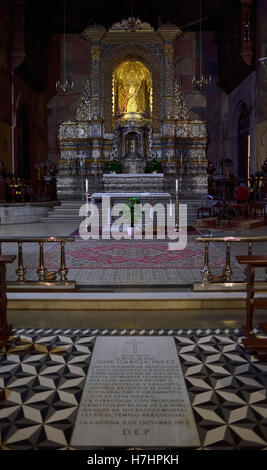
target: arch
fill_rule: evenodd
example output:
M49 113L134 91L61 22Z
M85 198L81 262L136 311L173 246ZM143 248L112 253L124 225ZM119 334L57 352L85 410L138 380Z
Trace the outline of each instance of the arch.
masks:
M255 82L256 76L254 71L228 96L228 121L229 125L228 138L229 145L228 150L229 154L226 156L233 160L233 173L238 176L238 123L243 103L246 104L249 111L249 121L251 140L251 168L253 168L254 162L253 155L255 146L254 141L255 115Z
M233 102L231 108L229 111L231 118L229 121L230 126L229 127L229 133L230 149L229 157L233 162L233 168L232 170L234 174L238 176L239 172L238 148L238 140L239 130L238 132L239 124L239 120L242 109L245 105L248 109L248 105L244 99L240 95L240 93L237 94L234 104Z
M117 110L121 116L122 113L132 112L144 114L145 113L150 117L152 110L152 94L151 96L152 83L151 76L149 71L142 61L134 59L122 61L113 71L113 115L116 116Z
M117 66L121 64L123 61L132 60L136 60L142 62L147 67L152 79L152 125L154 132L160 132L160 82L161 64L158 58L149 50L139 45L127 45L115 49L114 52L103 59L103 82L102 86L104 99L103 108L105 119L105 129L107 133L113 133L113 128L112 124L113 120L113 72Z

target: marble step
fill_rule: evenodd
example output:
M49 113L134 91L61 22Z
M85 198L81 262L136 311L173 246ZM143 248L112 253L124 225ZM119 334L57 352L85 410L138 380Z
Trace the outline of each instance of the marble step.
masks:
M84 218L79 216L79 210L81 206L84 202L78 201L62 201L60 206L56 206L54 210L49 212L47 216L41 219L42 222L69 221L75 221L79 222ZM188 224L194 224L197 217L197 210L201 205L198 200L186 199L180 199L179 202L181 204L187 204L187 214ZM101 218L102 213L101 209L101 205L99 205L99 214Z

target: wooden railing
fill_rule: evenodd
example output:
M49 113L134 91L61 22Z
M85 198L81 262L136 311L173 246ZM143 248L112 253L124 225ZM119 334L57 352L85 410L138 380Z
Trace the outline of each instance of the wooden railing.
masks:
M237 256L238 263L247 265L248 278L247 279L247 299L246 308L247 312L246 319L246 324L243 328L243 332L245 336L242 341L246 349L250 350L257 359L267 361L267 336L263 337L259 336L254 333L253 317L255 308L263 308L267 307L267 299L255 299L254 294L255 268L267 267L267 256ZM267 322L259 324L259 327L266 335L267 331Z
M0 349L7 342L13 328L13 326L8 323L6 313L7 308L6 285L6 263L12 263L16 257L14 255L0 256Z
M56 178L57 170L56 165L52 163L48 171L49 175L47 176L42 176L40 168L37 169L37 175L35 179L27 180L14 175L7 174L3 163L0 159L0 203L13 203L36 202L57 201L57 189Z
M231 249L232 243L247 243L247 255L250 256L253 254L253 243L258 243L267 242L267 236L243 237L233 237L229 236L223 237L208 237L205 236L201 237L197 237L195 241L204 243L204 263L203 267L201 271L202 275L202 282L207 288L209 284L220 283L224 283L225 287L230 286L232 283L231 276L232 278L231 253ZM221 274L219 275L212 275L209 259L209 245L212 243L225 243L225 265ZM247 267L244 271L244 274L247 275ZM267 282L266 284L266 291L267 289Z
M55 179L49 177L46 179L41 179L36 181L30 180L23 180L19 178L14 178L5 182L5 188L1 202L17 203L34 202L40 202L55 201L57 200L56 183Z
M40 285L70 286L75 288L75 281L68 281L67 275L69 270L66 265L65 254L65 244L69 242L75 242L75 237L25 237L21 238L11 237L0 237L0 256L2 249L2 243L17 243L17 258L18 262L16 271L17 279L15 282L8 282L8 285L24 285L26 286L30 284L42 286ZM26 243L39 243L39 265L36 271L38 276L38 281L29 280L25 280L25 274L26 270L24 266L23 257L23 245ZM48 271L45 265L45 259L44 244L47 243L60 243L60 265L58 271ZM56 279L59 274L60 280Z

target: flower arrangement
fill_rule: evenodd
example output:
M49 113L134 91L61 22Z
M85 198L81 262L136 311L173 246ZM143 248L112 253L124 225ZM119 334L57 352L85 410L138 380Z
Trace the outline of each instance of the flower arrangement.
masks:
M114 172L117 173L122 173L123 166L121 161L115 159L105 163L103 168L104 174L105 172L108 173Z
M162 173L163 171L161 163L154 158L153 159L148 161L146 165L145 172L146 173L154 173L152 172Z

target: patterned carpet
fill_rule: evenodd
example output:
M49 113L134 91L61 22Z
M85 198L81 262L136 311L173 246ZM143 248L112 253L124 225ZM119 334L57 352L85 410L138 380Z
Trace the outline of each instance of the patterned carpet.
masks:
M219 329L211 330L70 330L18 329L14 331L13 342L0 352L0 448L22 450L49 449L70 449L70 440L81 396L95 341L96 335L137 335L174 336L176 344L192 406L201 444L200 449L267 449L267 364L254 359L241 345L241 334L239 330Z
M131 285L144 286L156 285L167 286L191 284L203 281L201 272L204 262L204 244L196 242L195 236L189 234L186 249L179 251L170 251L166 240L124 240L120 241L110 240L85 241L78 238L72 243L66 243L66 264L69 270L68 278L75 281L78 285L101 286L124 286ZM25 243L23 247L23 260L26 270L25 279L30 280L38 280L37 272L39 261L39 249L37 243ZM225 266L225 244L219 243L211 243L209 250L209 260L212 274L221 274ZM244 269L237 264L236 255L247 253L247 247L245 243L236 244L232 243L231 253L232 281L244 281ZM45 257L45 267L49 270L57 271L60 266L60 249L59 244L45 243L44 247ZM13 264L7 266L7 281L16 281L17 258ZM6 254L17 254L17 245L13 243L2 243L2 252ZM254 247L253 254L261 254L266 248L266 242ZM258 269L256 275L257 280L262 280L266 278L264 269Z
M116 241L112 240L104 241L84 241L79 239L74 243L70 243L66 245L66 263L69 269L112 269L116 268L123 269L172 268L187 269L198 268L202 266L203 262L203 247L200 243L196 243L194 237L189 237L186 249L179 251L169 251L167 242L158 240L154 241L139 241L135 240L123 241ZM54 244L47 250L45 259L47 268L56 268L60 263L60 245ZM224 267L225 261L221 251L211 246L210 251L211 267ZM26 267L28 269L38 269L38 256L36 259L29 263Z

